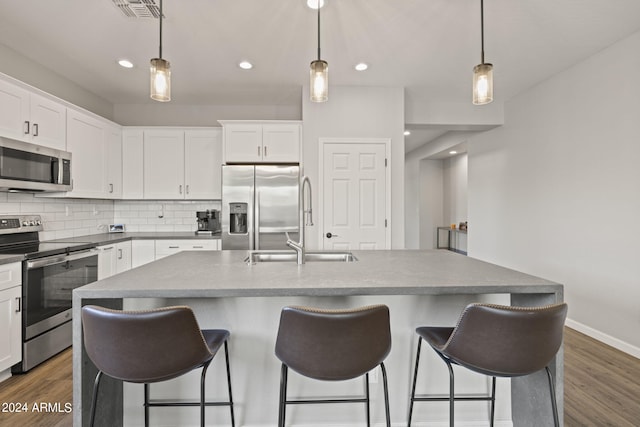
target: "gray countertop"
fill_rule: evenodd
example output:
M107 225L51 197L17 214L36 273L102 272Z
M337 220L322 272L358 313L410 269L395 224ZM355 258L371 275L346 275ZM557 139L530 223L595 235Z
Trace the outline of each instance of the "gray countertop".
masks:
M183 297L303 296L432 294L519 293L556 294L558 300L562 300L562 285L537 277L443 250L409 250L353 251L359 260L355 262L309 262L300 266L292 262L276 262L247 265L243 261L248 251L237 251L182 252L74 290L76 298Z
M44 241L41 243L69 243L69 246L79 245L86 246L87 244L97 246L131 240L144 240L181 239L216 240L221 238L220 234L212 235L196 235L195 232L127 232L123 233L105 233L73 237ZM15 262L20 262L25 259L24 255L18 254L4 255L0 254L0 265Z

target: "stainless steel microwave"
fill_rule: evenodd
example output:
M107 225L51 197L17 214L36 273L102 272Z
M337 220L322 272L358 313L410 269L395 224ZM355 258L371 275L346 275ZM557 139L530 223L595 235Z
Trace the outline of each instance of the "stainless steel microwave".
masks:
M72 190L71 175L71 153L8 138L0 137L0 190L4 191L55 192L68 191Z

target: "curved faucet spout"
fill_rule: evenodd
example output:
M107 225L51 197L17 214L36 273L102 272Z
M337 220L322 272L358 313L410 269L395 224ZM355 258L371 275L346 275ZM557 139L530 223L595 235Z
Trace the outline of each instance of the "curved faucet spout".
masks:
M305 264L305 225L313 226L312 213L312 193L311 184L308 176L302 176L299 191L299 242L292 241L287 231L286 235L287 237L287 245L296 251L297 255L297 264ZM305 200L305 189L308 189L308 208L306 207Z

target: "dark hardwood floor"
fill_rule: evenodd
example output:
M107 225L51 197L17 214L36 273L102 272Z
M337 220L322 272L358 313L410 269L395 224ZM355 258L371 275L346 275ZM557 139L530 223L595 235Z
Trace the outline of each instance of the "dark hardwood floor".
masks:
M640 427L640 360L612 348L569 328L565 328L565 377L564 414L565 426L572 427L600 426ZM0 427L68 427L72 425L72 413L65 413L65 404L72 403L72 350L68 349L44 364L37 367L27 374L14 376L0 384ZM4 412L5 406L13 403L27 403L27 412ZM34 410L34 403L41 410Z

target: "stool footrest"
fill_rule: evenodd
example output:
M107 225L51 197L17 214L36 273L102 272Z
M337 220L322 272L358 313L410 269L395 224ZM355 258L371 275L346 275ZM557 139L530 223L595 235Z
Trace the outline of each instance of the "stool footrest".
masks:
M200 401L176 401L154 400L142 405L144 406L153 407L193 407L200 406ZM214 401L208 401L203 404L206 406L231 406L233 403L226 401Z
M339 398L333 399L306 399L286 400L286 404L308 404L331 403L367 403L366 396L361 398Z

